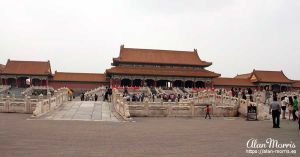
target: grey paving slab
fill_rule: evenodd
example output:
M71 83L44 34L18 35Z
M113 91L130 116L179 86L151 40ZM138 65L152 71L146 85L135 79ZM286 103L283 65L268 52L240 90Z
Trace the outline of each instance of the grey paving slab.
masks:
M81 101L73 101L65 104L61 107L60 108L41 117L38 119L53 120L74 120L93 121L118 121L118 119L112 114L111 110L110 103L104 102Z
M92 117L93 120L102 120L102 104L100 103L95 103L93 112Z

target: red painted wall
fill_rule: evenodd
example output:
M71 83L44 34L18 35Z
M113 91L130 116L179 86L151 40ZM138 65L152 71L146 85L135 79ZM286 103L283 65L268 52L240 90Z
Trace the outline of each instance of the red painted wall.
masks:
M81 82L57 82L51 81L50 83L49 81L49 86L54 87L52 88L56 89L64 87L67 87L71 89L92 89L96 88L100 86L108 86L109 83L97 83Z

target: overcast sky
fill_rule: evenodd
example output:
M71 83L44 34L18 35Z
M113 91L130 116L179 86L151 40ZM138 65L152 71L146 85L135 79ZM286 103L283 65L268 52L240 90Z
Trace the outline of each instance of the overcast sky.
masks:
M250 72L254 69L269 70L283 70L290 79L300 79L300 1L294 0L197 0L111 0L104 1L98 0L93 1L89 0L78 1L74 0L0 0L0 63L5 64L7 59L20 60L51 60L52 71L81 72L93 72L102 73L112 64L112 58L119 55L120 45L124 43L125 47L140 48L182 50L192 51L196 48L201 59L214 63L208 69L221 74L225 77L232 77L238 74Z

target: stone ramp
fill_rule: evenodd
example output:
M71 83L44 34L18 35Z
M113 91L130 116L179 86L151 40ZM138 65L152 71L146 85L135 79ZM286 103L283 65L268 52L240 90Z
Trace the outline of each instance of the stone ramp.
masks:
M266 116L267 115L265 120L271 120L272 119L272 115L270 114L269 113L269 107L270 109L269 105L264 105L263 107L264 111L262 112L265 112Z
M36 119L45 120L71 120L92 121L111 121L115 122L119 121L116 117L112 112L111 108L113 108L111 104L107 102L97 101L99 102L87 101L72 101L66 103L56 110L52 112L50 112Z

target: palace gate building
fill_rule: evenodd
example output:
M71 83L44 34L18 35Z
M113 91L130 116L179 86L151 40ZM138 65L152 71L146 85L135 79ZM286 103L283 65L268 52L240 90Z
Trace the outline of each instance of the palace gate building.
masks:
M163 50L147 49L125 48L124 45L121 45L119 57L113 59L112 68L106 70L106 74L110 79L110 83L113 87L118 86L145 86L168 87L187 87L191 88L194 87L201 88L208 87L212 87L212 79L220 76L221 75L205 69L205 68L208 67L213 63L201 60L196 49L193 51L183 51Z

